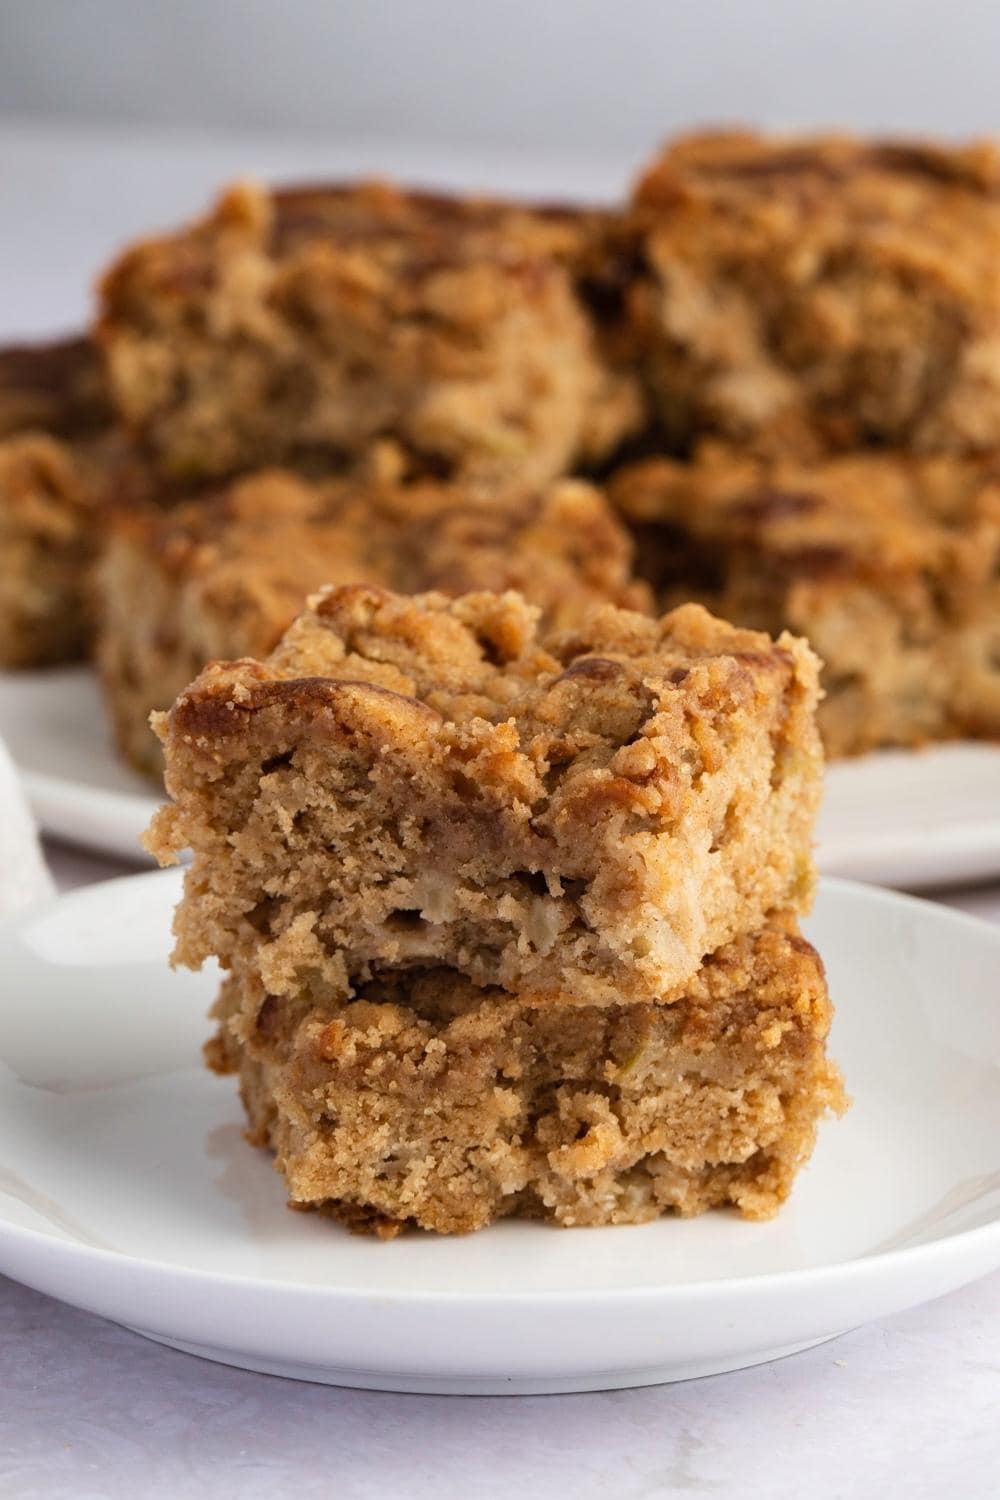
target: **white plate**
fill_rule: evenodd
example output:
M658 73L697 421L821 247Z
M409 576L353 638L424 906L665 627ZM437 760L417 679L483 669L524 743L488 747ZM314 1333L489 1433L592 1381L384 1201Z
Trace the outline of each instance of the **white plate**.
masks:
M914 751L886 752L832 765L819 822L819 864L826 873L912 889L977 880L1000 874L1000 746L959 743ZM111 746L95 679L88 669L81 667L44 672L0 675L0 729L24 774L32 805L43 828L50 834L127 858L146 861L138 841L159 801L153 784L124 767Z
M234 1085L204 1071L197 1056L214 977L171 973L164 964L177 872L136 876L79 891L0 931L0 1270L46 1292L207 1358L286 1375L376 1388L450 1392L572 1391L659 1382L739 1368L791 1352L951 1290L1000 1264L1000 933L969 918L869 887L827 881L809 930L825 957L838 1010L832 1047L855 1101L846 1119L824 1124L815 1156L777 1220L752 1225L724 1212L638 1227L568 1231L512 1221L464 1239L411 1235L387 1244L357 1238L320 1217L290 1213L268 1158L244 1142Z
M916 750L883 751L857 759L832 763L828 768L826 790L818 822L818 860L824 872L906 889L923 889L985 879L1000 874L1000 745L957 741Z
M0 673L0 731L22 773L33 810L42 828L51 835L133 861L152 862L139 845L140 837L162 799L154 783L131 770L119 757L112 742L95 675L89 668L77 666L36 672Z

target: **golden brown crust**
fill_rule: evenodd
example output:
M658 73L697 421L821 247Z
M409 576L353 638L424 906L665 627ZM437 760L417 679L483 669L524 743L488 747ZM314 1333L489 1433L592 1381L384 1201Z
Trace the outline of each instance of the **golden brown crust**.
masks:
M408 193L379 182L355 186L272 192L245 183L228 190L208 217L177 235L141 243L126 253L103 279L100 329L118 409L171 477L212 476L317 452L338 462L389 436L430 472L499 483L542 483L616 443L639 418L633 381L609 368L572 282L580 231L568 213L535 213L523 206Z
M561 1225L642 1222L669 1210L688 1215L729 1202L754 1219L774 1213L811 1148L822 1112L843 1107L840 1080L823 1053L831 1012L821 963L787 915L723 948L662 1005L626 1004L555 1011L526 1006L497 990L480 990L448 970L415 970L377 975L346 1006L332 1007L304 996L280 1000L240 975L228 979L215 1011L221 1026L210 1055L221 1069L238 1070L255 1140L274 1149L295 1207L315 1207L385 1239L409 1224L445 1233L465 1232L512 1213L545 1217Z
M811 450L888 443L958 452L995 446L1000 430L1000 158L991 144L949 148L904 142L871 142L844 136L769 138L745 131L685 137L670 144L641 178L634 199L633 239L646 269L635 290L632 311L647 353L647 370L661 417L676 438L686 443L706 432L758 443Z
M729 617L769 630L787 628L806 635L825 662L820 722L828 753L839 755L957 735L1000 736L1000 459L997 455L924 457L892 451L840 456L824 460L764 459L717 447L705 447L690 464L655 459L620 471L609 487L610 496L641 533L640 554L664 601L694 593Z
M605 760L640 731L665 690L694 703L700 690L724 713L732 703L770 698L775 680L784 694L806 654L788 638L777 644L759 632L734 628L694 605L657 620L602 607L574 631L541 631L537 613L516 596L471 595L451 602L441 594L408 599L387 589L360 585L323 590L265 662L213 662L176 702L170 720L184 735L199 735L204 712L213 715L221 702L235 722L276 701L308 705L326 685L386 689L456 727L481 719L501 728L514 717L525 752L559 775L568 742L560 741L560 761L548 765L549 743L568 733L577 736L568 747L592 758L597 743ZM607 696L598 691L605 682L612 686Z
M732 629L693 605L658 620L604 606L571 631L540 631L536 614L516 594L404 597L355 586L330 591L293 625L268 661L210 665L160 723L173 806L152 829L149 845L165 860L187 843L195 850L190 892L179 917L180 957L195 964L210 953L267 967L270 986L299 986L307 969L342 995L376 963L447 963L480 984L499 983L536 1002L610 1003L626 988L635 999L655 999L695 972L704 955L780 906L807 904L812 885L811 826L819 790L820 759L814 724L816 665L803 642ZM267 936L244 915L258 905L264 868L275 903L262 918Z

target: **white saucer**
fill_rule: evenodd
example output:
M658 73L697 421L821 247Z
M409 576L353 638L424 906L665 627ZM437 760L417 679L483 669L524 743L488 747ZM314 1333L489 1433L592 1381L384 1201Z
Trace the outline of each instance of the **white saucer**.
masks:
M823 872L911 889L972 881L1000 874L1000 746L961 743L912 752L885 752L831 766L820 820L818 858ZM42 827L52 835L128 859L149 863L138 842L160 800L153 784L128 769L113 751L93 672L79 667L40 672L0 675L0 730L23 772L31 803Z
M387 1244L357 1238L317 1216L290 1213L267 1156L244 1143L234 1084L203 1071L198 1054L215 977L172 973L165 965L170 914L180 877L169 871L114 881L72 894L0 931L0 1270L50 1294L210 1359L312 1380L398 1390L476 1393L570 1391L653 1383L730 1370L777 1357L948 1291L1000 1265L1000 932L949 911L875 889L827 881L808 930L826 959L838 1012L832 1044L855 1102L845 1120L825 1123L815 1157L776 1221L752 1225L724 1213L633 1228L568 1231L510 1222L464 1239L409 1235Z

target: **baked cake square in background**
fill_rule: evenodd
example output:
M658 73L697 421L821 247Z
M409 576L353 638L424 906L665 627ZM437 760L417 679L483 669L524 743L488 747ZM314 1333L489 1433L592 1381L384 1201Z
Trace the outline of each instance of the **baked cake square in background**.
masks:
M286 470L268 470L233 482L224 489L165 511L133 508L109 519L103 557L96 571L97 661L119 746L137 769L162 771L161 750L148 724L150 710L167 708L209 660L266 656L315 590L324 584L373 583L404 592L518 589L541 608L548 627L569 626L602 601L649 611L652 591L631 576L631 539L598 490L578 480L560 480L534 491L517 490L491 498L461 485L432 482L405 484L376 479L310 479Z
M638 274L630 300L654 409L672 441L683 449L704 433L764 445L820 450L885 444L958 453L996 447L1000 431L1000 152L988 142L956 147L833 136L787 137L732 131L679 137L644 172L633 199L632 249Z
M1000 463L997 456L921 456L886 449L811 461L755 458L737 450L708 445L690 463L654 459L619 471L608 493L636 530L642 567L664 606L695 596L730 620L774 633L784 629L806 636L824 663L819 721L827 753L836 756L957 736L1000 738Z
M501 986L527 1004L586 1005L656 1001L694 975L705 956L784 909L806 909L813 889L812 828L821 786L822 758L815 723L818 662L801 640L736 630L693 605L656 619L605 605L571 630L552 630L517 593L405 597L369 587L343 587L318 595L266 661L211 664L159 720L171 804L160 812L146 839L165 863L190 846L193 858L177 918L177 958L195 967L211 955L260 979L269 994L343 1000L388 969L446 967L482 986Z
M168 478L185 482L318 454L330 465L349 461L380 438L396 440L428 474L497 484L540 484L609 452L642 419L637 380L608 361L577 279L593 217L515 204L410 192L375 181L357 186L271 190L244 183L229 190L207 217L181 232L142 242L126 252L104 277L97 335L107 357L113 398L122 417Z

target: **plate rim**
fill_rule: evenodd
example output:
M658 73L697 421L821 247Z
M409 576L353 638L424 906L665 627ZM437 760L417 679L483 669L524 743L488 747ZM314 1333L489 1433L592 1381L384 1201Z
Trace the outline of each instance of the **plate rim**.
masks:
M158 797L155 783L151 783L151 792L147 795L136 792L95 786L50 773L35 770L15 763L30 801L45 799L48 803L66 803L71 795L79 795L81 790L85 790L88 798L102 806L112 805L119 806L126 805L133 810L144 809L151 803L157 808L169 799L165 791Z
M93 1246L0 1220L0 1239L22 1240L29 1245L44 1246L51 1253L64 1259L81 1260L110 1269L119 1261L150 1280L166 1276L218 1287L230 1286L243 1291L356 1303L401 1301L426 1308L451 1307L470 1302L495 1310L510 1303L526 1305L638 1299L677 1302L713 1300L724 1294L736 1301L759 1293L788 1289L800 1290L815 1281L840 1282L859 1277L880 1275L943 1255L976 1248L1000 1236L1000 1215L991 1222L913 1245L810 1267L696 1281L568 1289L508 1290L500 1289L476 1290L367 1289L253 1276L195 1267ZM546 1225L542 1232L560 1232Z
M66 842L94 854L131 862L141 871L143 866L155 867L155 862L142 845L141 838L157 809L168 800L165 790L158 798L154 783L148 796L135 792L94 786L49 773L30 769L15 761L26 797L41 830L49 837ZM100 834L95 831L96 824L101 824L105 831Z

